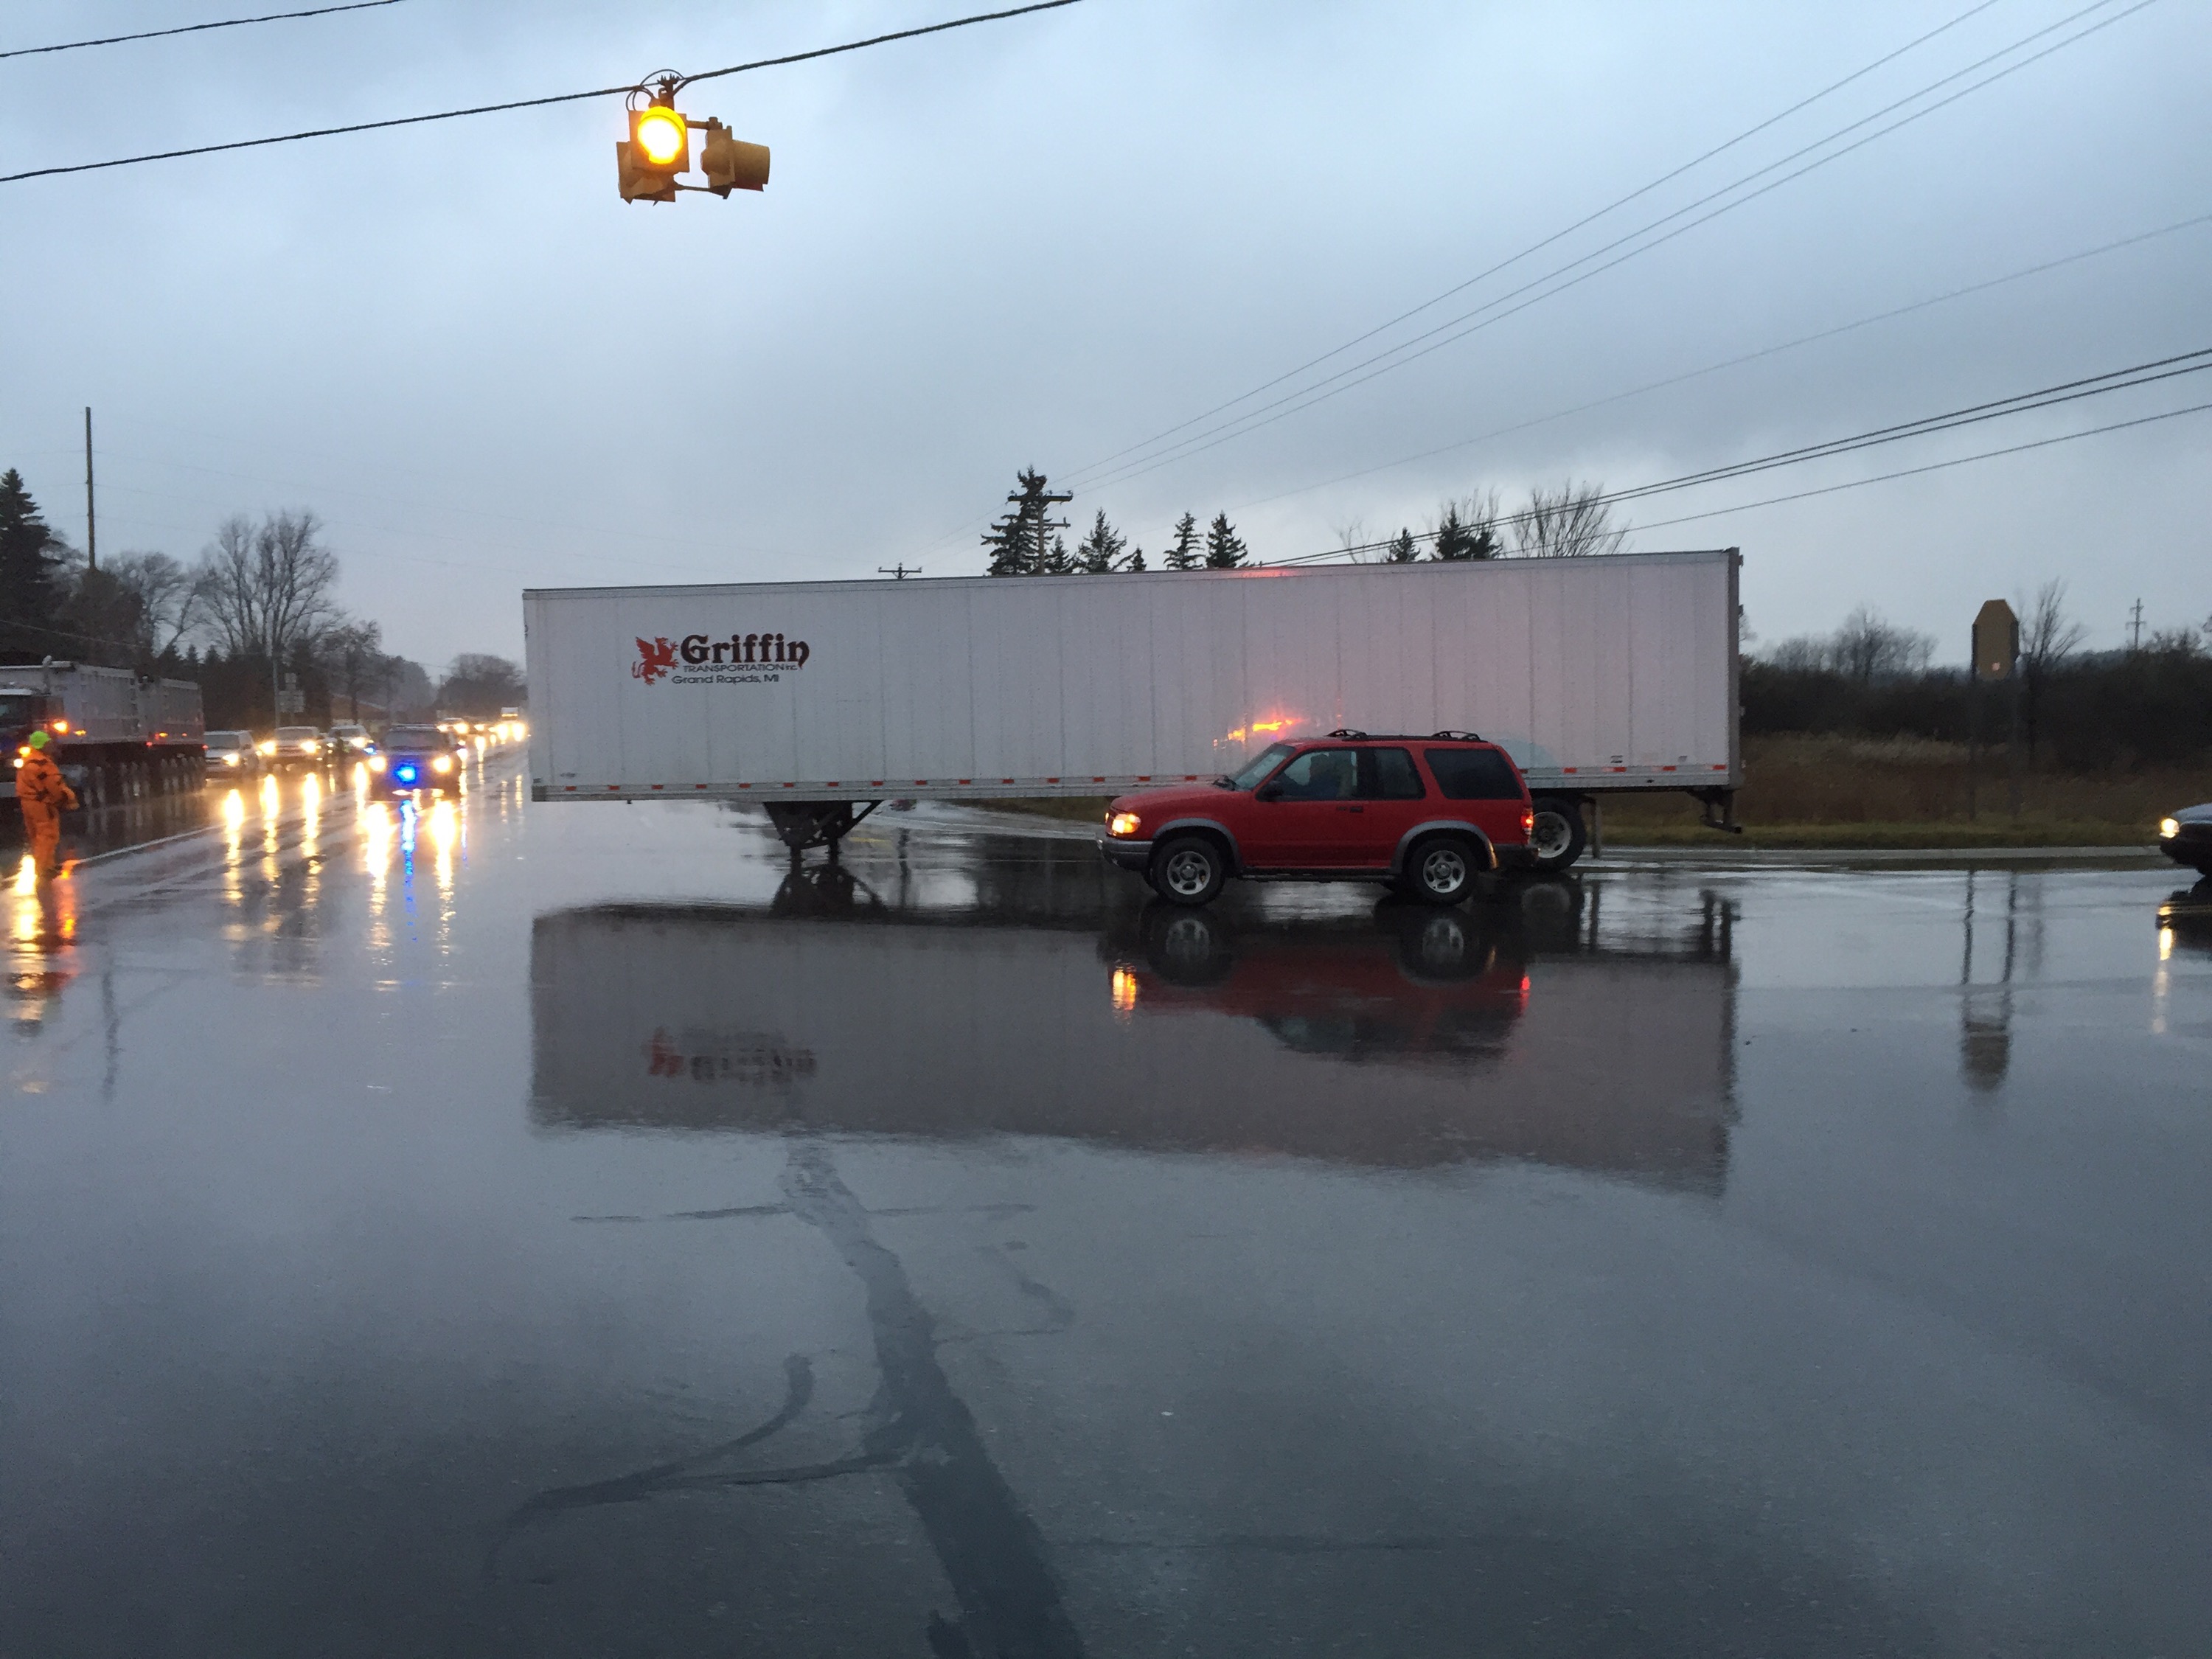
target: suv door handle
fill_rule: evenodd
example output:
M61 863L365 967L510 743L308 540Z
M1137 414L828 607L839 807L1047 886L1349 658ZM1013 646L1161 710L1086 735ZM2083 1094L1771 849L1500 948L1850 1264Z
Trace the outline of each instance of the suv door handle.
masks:
M1359 813L1364 812L1364 806L1354 805L1340 805L1338 811L1352 813Z

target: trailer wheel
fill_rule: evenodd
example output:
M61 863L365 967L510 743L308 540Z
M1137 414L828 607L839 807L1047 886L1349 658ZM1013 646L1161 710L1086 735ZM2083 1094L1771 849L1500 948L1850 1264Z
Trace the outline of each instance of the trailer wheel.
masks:
M1454 905L1468 897L1474 890L1477 874L1487 866L1476 845L1462 836L1441 834L1422 841L1412 848L1406 861L1403 890L1407 896L1426 904Z
M1536 856L1535 867L1545 873L1564 871L1577 861L1588 846L1588 832L1578 802L1562 797L1540 797L1532 803L1534 820L1529 840Z
M1172 838L1155 852L1149 875L1152 884L1162 898L1174 904L1195 907L1208 903L1219 894L1227 877L1226 860L1220 847L1209 838L1194 834Z

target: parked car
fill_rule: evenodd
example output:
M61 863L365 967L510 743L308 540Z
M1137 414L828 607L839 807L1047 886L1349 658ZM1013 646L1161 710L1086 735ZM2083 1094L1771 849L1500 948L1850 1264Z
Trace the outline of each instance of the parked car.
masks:
M2159 845L2169 858L2204 875L2212 875L2212 803L2180 809L2160 823Z
M209 731L204 734L206 781L217 784L234 783L244 778L257 778L264 770L264 757L251 732L234 730Z
M1204 785L1155 789L1118 797L1110 805L1100 849L1108 861L1145 875L1162 897L1181 906L1208 903L1230 878L1383 882L1425 903L1452 904L1470 896L1484 872L1535 866L1530 839L1534 817L1524 778L1504 750L1466 732L1389 737L1340 729L1324 738L1274 744L1239 772Z
M396 726L386 729L379 752L368 757L370 789L374 793L389 797L458 793L461 787L462 757L453 737L434 726Z

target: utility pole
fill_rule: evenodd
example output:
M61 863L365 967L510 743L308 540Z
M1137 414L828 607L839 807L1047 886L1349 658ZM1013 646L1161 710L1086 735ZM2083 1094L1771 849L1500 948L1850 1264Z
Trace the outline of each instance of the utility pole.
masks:
M2139 651L2142 629L2142 602L2138 597L2131 610L2130 633L2131 636L2130 651Z
M92 424L92 410L88 406L84 409L87 516L87 539L88 568L97 571Z
M877 567L878 573L893 575L895 580L902 580L909 575L918 575L922 573L922 567L905 568L902 560L892 568Z

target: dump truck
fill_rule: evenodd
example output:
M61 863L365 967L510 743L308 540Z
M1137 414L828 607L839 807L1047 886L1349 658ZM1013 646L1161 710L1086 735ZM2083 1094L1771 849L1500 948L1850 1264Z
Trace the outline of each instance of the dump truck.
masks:
M16 757L34 729L49 733L49 751L85 805L96 807L200 787L204 774L204 730L200 688L191 682L141 677L130 671L48 659L36 665L0 665L0 751ZM13 769L0 784L0 797L14 798Z

